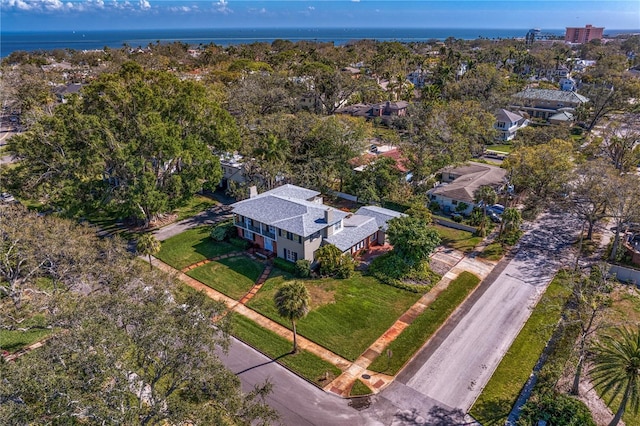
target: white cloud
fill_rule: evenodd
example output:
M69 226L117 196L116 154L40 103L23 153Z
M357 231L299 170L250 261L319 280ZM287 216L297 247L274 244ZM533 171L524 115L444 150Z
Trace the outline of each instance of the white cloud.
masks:
M219 12L225 14L233 13L233 10L228 7L228 0L219 0L218 2L214 4L215 9Z
M139 5L141 9L146 10L150 9L151 7L151 6L148 0L139 0Z
M359 0L352 0L350 1L358 3L361 1Z
M315 10L315 7L311 6L310 6L307 8L311 11Z

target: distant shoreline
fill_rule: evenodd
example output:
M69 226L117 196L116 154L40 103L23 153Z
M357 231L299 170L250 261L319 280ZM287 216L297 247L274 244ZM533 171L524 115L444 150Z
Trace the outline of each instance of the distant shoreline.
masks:
M301 41L332 42L340 46L355 40L370 39L381 41L422 42L433 40L444 40L449 37L468 40L481 38L494 39L506 39L523 38L529 29L486 29L446 28L208 28L200 29L146 29L142 30L58 31L1 32L0 57L5 57L14 51L30 51L60 49L87 50L103 49L104 47L119 48L126 44L132 47L143 47L157 43L183 42L195 46L213 43L224 47L232 45L247 44L255 42L272 42L278 39L289 40L294 42ZM605 35L612 36L629 33L639 33L640 30L606 30ZM541 29L543 33L556 36L563 36L565 29Z

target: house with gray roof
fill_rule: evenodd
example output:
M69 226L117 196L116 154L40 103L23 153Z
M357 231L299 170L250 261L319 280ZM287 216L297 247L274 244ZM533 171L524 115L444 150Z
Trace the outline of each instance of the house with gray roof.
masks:
M390 210L377 207L366 207L353 214L339 210L324 204L319 192L288 184L260 194L253 191L250 198L233 204L234 223L240 237L250 241L261 251L294 262L300 259L305 259L314 262L316 250L324 244L335 244L342 252L354 254L363 249L375 244L384 243L384 232L387 220L400 214Z
M546 121L552 116L560 112L564 112L575 113L576 108L590 100L574 91L566 91L549 89L527 88L526 89L514 95L509 109L522 115L525 114L530 118L536 118Z
M520 115L504 109L500 109L496 115L496 121L493 127L497 130L496 139L503 141L510 141L516 136L517 130L528 125L528 121Z
M480 187L487 186L497 189L505 184L506 180L507 171L499 167L486 164L471 162L458 167L449 167L441 170L442 178L440 183L430 190L427 193L431 201L437 202L442 210L446 212L455 212L467 215L471 213L475 204L474 194ZM466 207L461 208L461 204Z

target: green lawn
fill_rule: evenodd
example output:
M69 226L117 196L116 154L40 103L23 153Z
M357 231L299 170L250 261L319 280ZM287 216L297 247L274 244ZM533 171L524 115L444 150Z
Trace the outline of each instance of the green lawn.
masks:
M534 309L532 314L504 357L481 394L471 409L470 414L483 425L503 425L522 388L528 379L544 348L551 336L559 319L566 300L569 296L569 290L563 282L566 278L563 273L559 273L549 286L541 300Z
M440 225L434 224L433 226L436 228L442 239L442 245L451 248L459 250L466 253L470 252L482 241L481 237L474 236L471 232L450 228Z
M192 229L186 231L162 242L161 251L155 256L175 268L180 269L203 260L239 250L238 248L230 244L223 242L216 242L210 239L209 235L210 231L210 227L200 227Z
M344 280L328 279L304 280L311 295L311 310L308 315L297 323L298 332L302 335L349 360L354 360L360 355L402 315L421 295L382 284L374 278L355 273L353 277ZM291 323L279 316L273 302L273 296L278 287L285 279L281 272L274 270L271 277L265 284L260 291L247 305L258 312L289 328Z
M15 352L42 339L50 334L52 330L50 329L37 328L26 331L18 331L0 330L0 350L5 350L9 352Z
M277 362L285 366L299 375L322 388L341 374L341 370L307 351L301 351L291 355L292 343L269 330L263 328L249 319L235 313L232 317L233 335L242 341L257 349Z
M483 251L479 253L478 257L493 261L497 261L501 259L504 255L504 250L501 243L497 242L493 242L485 247Z
M177 208L172 212L177 214L177 221L182 220L193 216L219 203L211 198L196 194L191 199L187 201L185 205Z
M49 328L45 328L47 324L44 315L35 315L35 316L23 322L20 326L24 328L35 327L27 331L7 330L0 330L0 350L5 350L9 352L16 352L24 347L36 342L49 335L53 331ZM43 289L47 283L39 286ZM46 280L38 280L43 282Z
M264 269L264 265L256 261L250 259L244 256L238 256L209 263L187 272L187 274L210 287L236 300L238 300L250 290Z
M514 149L513 145L509 144L497 144L495 145L488 145L487 144L486 149L492 151L496 151L500 152L509 153Z
M454 280L448 286L427 309L410 324L383 352L369 367L370 370L381 372L386 374L395 375L411 357L433 334L447 319L451 314L480 282L479 278L468 272L463 272ZM386 355L386 349L390 349L392 353L390 360Z
M361 396L368 395L372 394L372 393L371 389L360 380L356 380L350 391L350 396Z

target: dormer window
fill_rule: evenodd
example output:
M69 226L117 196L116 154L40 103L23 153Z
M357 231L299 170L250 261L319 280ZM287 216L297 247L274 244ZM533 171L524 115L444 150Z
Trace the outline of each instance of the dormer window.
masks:
M334 234L340 232L343 228L342 224L342 220L340 220L340 221L334 224L333 227L333 232Z

